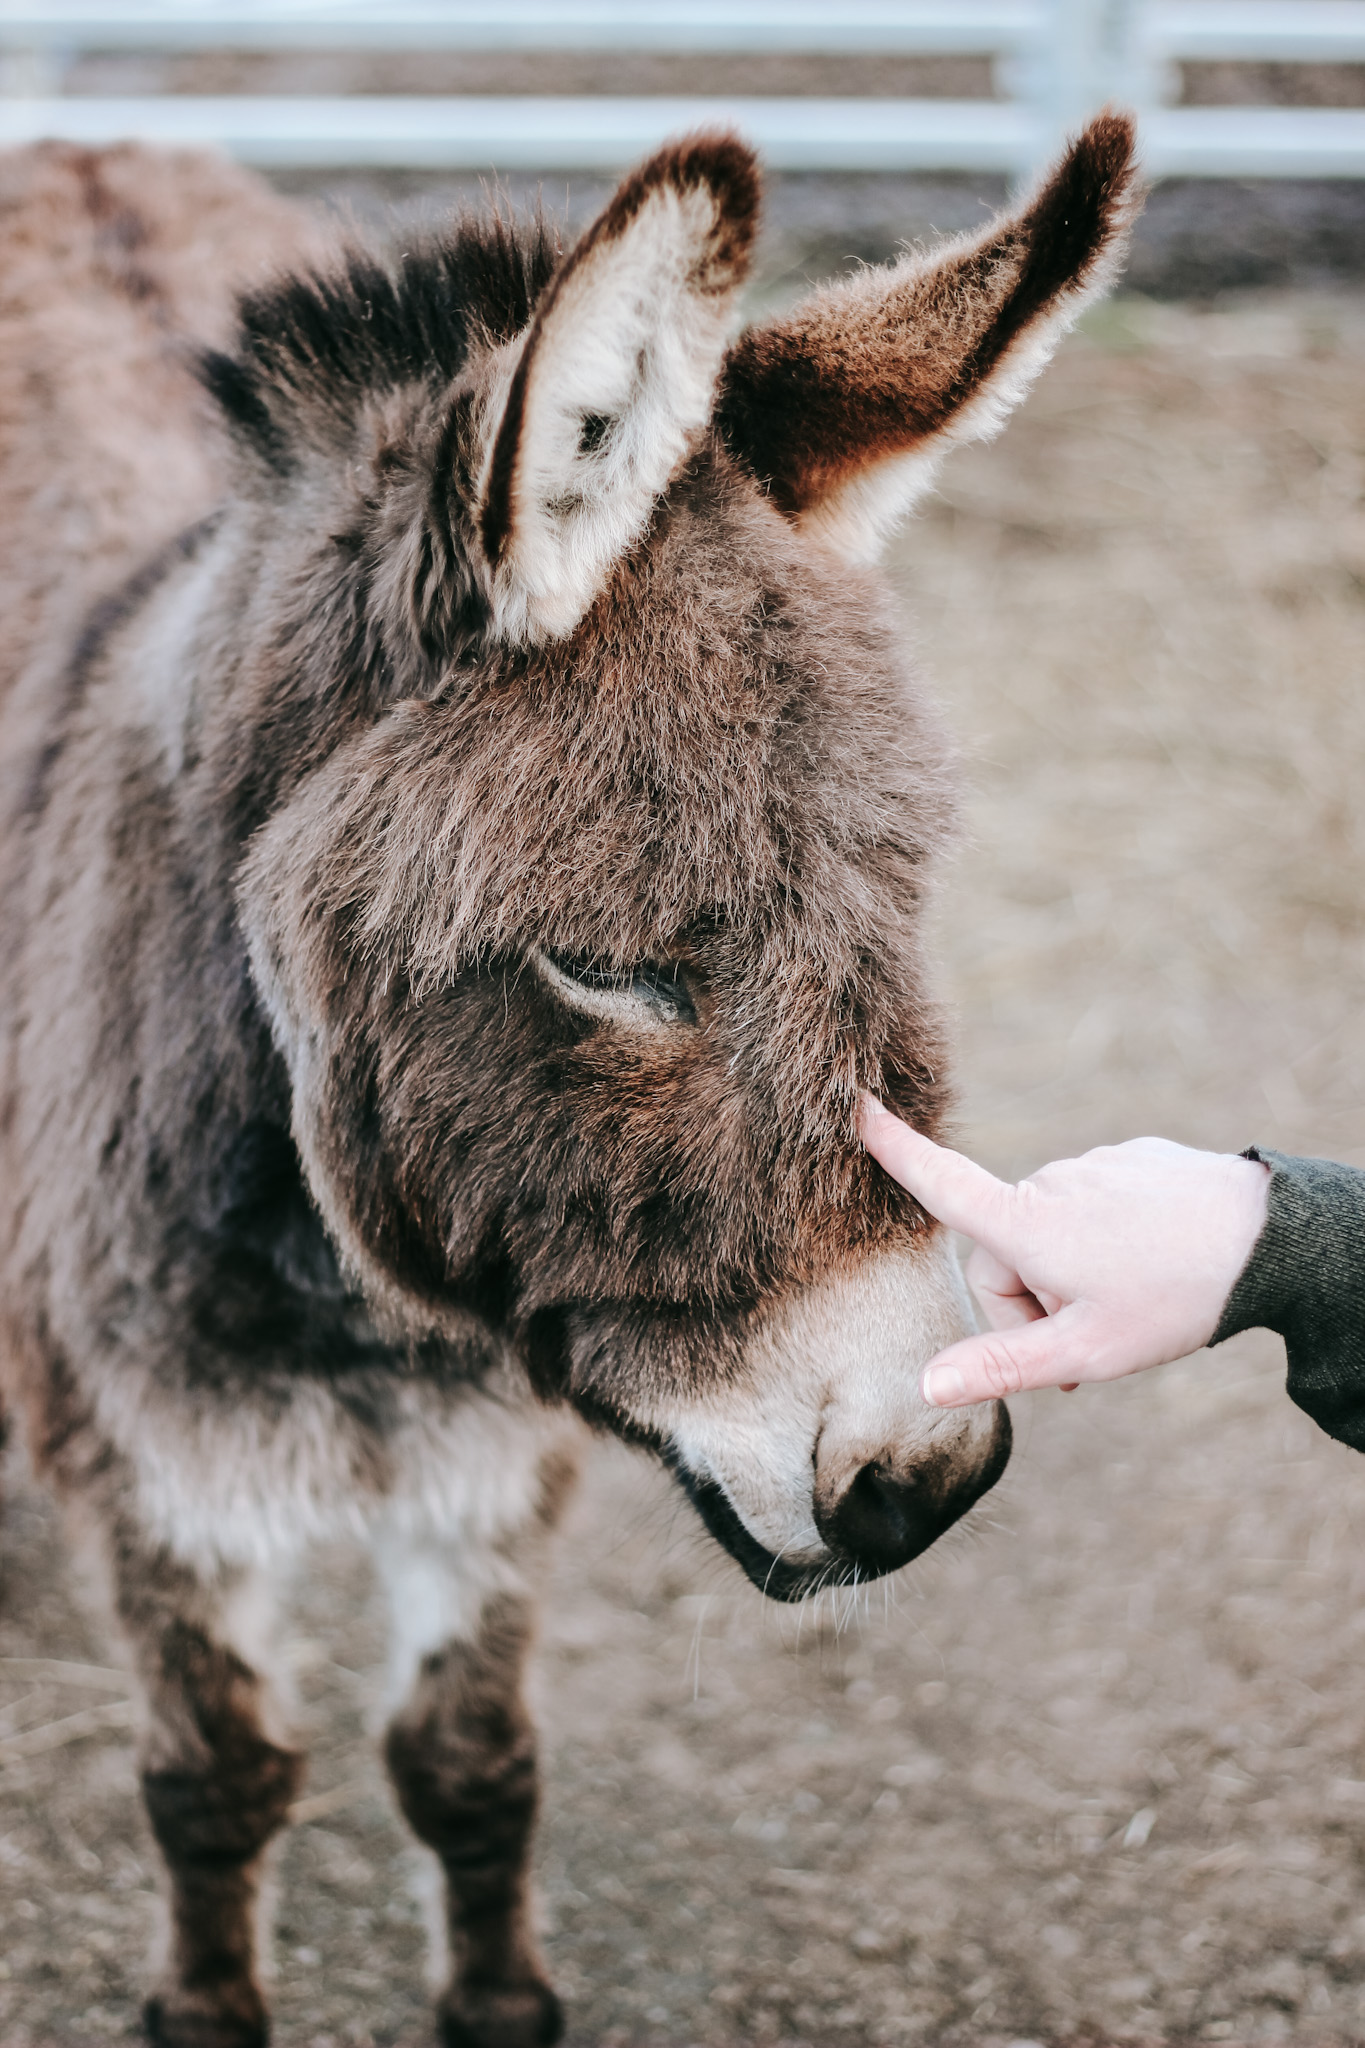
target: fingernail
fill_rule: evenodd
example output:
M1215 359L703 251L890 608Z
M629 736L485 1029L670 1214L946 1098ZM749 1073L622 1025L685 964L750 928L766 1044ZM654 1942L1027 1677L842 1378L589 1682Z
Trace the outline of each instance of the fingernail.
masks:
M959 1370L954 1366L938 1365L926 1369L921 1378L921 1395L930 1406L951 1406L963 1402L966 1397L965 1383Z

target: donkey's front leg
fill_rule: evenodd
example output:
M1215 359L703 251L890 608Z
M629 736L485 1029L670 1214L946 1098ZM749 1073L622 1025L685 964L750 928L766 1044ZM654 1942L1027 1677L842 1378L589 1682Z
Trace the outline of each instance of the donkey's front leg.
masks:
M562 2030L561 2008L545 1978L530 1926L528 1861L538 1797L535 1731L521 1697L522 1671L531 1631L531 1616L524 1600L505 1594L486 1603L473 1627L422 1652L410 1694L387 1731L386 1759L403 1811L419 1838L437 1852L445 1873L451 1976L437 2009L444 2048L540 2048L557 2040Z
M257 1898L266 1846L283 1824L302 1777L303 1759L271 1734L265 1682L254 1667L248 1620L260 1621L259 1589L238 1572L199 1577L161 1551L126 1539L116 1544L115 1573L118 1611L132 1644L149 1709L141 1752L144 1801L169 1879L170 1947L162 1982L144 2009L147 2031L158 2048L261 2048L268 2038L268 2019L256 1972Z

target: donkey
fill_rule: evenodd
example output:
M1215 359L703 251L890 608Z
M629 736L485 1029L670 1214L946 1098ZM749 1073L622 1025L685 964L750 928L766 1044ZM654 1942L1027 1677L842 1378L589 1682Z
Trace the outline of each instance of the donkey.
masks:
M926 1410L915 1366L969 1324L950 1244L860 1151L855 1116L868 1087L933 1133L948 1111L944 1030L925 986L920 917L953 803L944 743L906 668L895 611L868 563L953 443L992 432L1085 301L1112 275L1134 198L1131 126L1102 116L1022 209L975 235L820 290L789 316L733 332L760 207L754 157L724 133L685 138L640 167L566 256L544 223L468 218L427 242L337 246L244 173L206 158L43 147L0 164L0 562L7 626L0 671L0 1262L5 1402L103 1569L145 1698L141 1781L169 1892L169 1953L145 2022L167 2048L246 2048L267 2038L253 1930L261 1865L303 1772L268 1686L267 1596L284 1560L339 1531L367 1538L390 1585L403 1682L385 1753L402 1812L444 1867L451 1963L437 2018L446 2048L532 2048L561 2030L527 1914L537 1762L520 1688L539 1582L586 1424L653 1451L756 1586L780 1600L890 1572L921 1552L997 1479L1009 1450L1006 1412Z

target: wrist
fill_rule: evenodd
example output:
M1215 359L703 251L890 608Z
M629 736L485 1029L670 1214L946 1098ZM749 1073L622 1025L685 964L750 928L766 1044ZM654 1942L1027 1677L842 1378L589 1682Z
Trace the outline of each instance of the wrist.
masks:
M1272 1174L1269 1165L1258 1156L1242 1154L1230 1160L1231 1176L1229 1211L1229 1259L1233 1262L1228 1284L1229 1292L1245 1267L1267 1224Z

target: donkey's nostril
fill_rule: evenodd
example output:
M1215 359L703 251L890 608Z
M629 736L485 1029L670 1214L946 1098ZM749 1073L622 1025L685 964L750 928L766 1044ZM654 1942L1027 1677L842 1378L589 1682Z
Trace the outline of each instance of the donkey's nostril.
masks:
M950 1528L998 1480L1010 1456L1011 1432L1008 1409L997 1403L991 1437L977 1463L964 1467L947 1452L921 1457L913 1474L899 1476L885 1464L872 1462L861 1469L835 1506L827 1510L816 1507L816 1519L823 1539L836 1556L859 1577L875 1577L893 1571L917 1557Z
M832 1548L878 1575L897 1569L926 1550L955 1516L925 1485L899 1480L874 1463L861 1469L826 1522L823 1532Z

